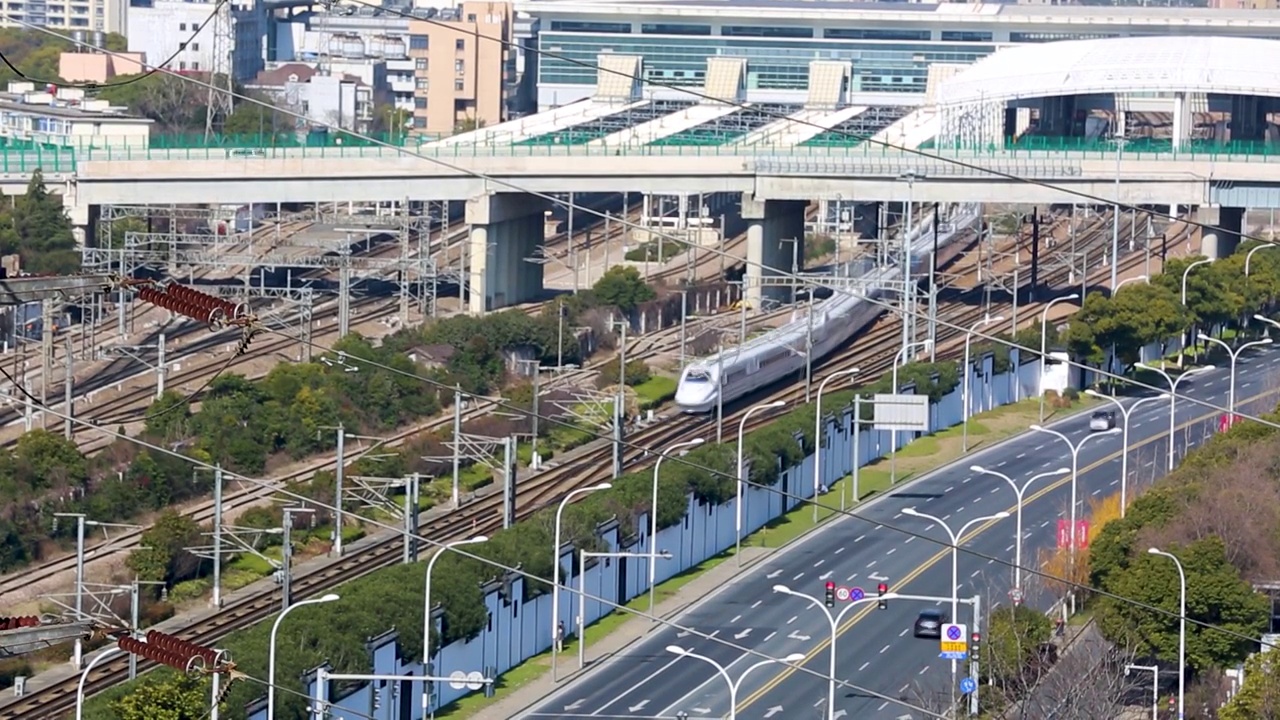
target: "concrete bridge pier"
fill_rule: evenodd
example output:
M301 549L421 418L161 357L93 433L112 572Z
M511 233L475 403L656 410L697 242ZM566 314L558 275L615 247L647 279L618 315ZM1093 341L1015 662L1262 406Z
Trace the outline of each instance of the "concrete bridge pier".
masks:
M475 315L537 299L543 293L543 266L528 259L538 256L538 248L545 240L544 213L547 201L530 195L491 193L466 200L465 220L470 227L469 258L469 311Z
M1197 210L1197 221L1222 229L1222 232L1205 230L1202 237L1202 254L1209 259L1222 259L1232 254L1240 243L1240 235L1242 231L1245 209L1236 207L1202 207Z
M784 286L761 286L762 278L791 273L794 261L801 271L804 266L804 239L806 202L802 201L759 200L744 192L742 203L742 217L747 224L746 287L745 299L751 309L761 309L765 298L780 302L788 302L792 296L791 289Z

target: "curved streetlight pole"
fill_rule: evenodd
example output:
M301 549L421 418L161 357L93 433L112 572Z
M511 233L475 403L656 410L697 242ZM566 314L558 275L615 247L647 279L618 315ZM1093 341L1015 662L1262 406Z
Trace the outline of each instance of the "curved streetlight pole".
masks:
M745 412L739 424L737 442L736 466L737 472L735 512L735 555L737 567L741 567L742 562L741 551L741 543L743 532L743 502L744 488L746 481L745 470L744 447L745 426L750 416L758 412L762 412L784 406L786 402L780 401L774 401L769 403L753 406Z
M828 382L838 378L856 375L860 370L857 367L836 371L824 378L819 385L816 400L814 469L813 520L816 525L818 518L818 505L819 489L821 485L821 462L822 436L822 396ZM854 427L855 433L857 424L855 418Z
M1253 248L1246 254L1246 258L1244 266L1244 273L1247 278L1250 274L1250 265L1253 255L1260 250L1277 247L1277 246L1270 243L1263 243Z
M459 540L443 544L433 556L427 562L424 593L423 662L426 675L438 674L430 671L429 666L431 661L430 646L430 631L432 627L431 616L432 605L431 600L431 581L434 564L447 551L455 547L486 542L488 537L481 535L469 539Z
M552 605L551 625L553 682L558 682L558 666L557 662L560 639L559 634L559 598L561 562L560 551L562 545L561 536L563 511L569 502L576 496L592 492L611 488L612 484L607 482L595 485L576 489L566 494L559 504L555 513L554 532Z
M970 406L970 377L972 373L972 368L970 364L970 348L973 333L985 325L1004 321L1003 315L995 317L985 317L972 325L965 334L964 353L964 361L962 367L963 376L962 399L962 452L967 452L967 429Z
M1187 305L1187 286L1190 273L1195 267L1206 264L1211 263L1212 259L1203 259L1190 263L1184 270L1181 281L1181 286L1180 301L1185 309ZM1180 351L1178 365L1180 369L1184 364L1184 352Z
M1122 461L1120 485L1121 496L1120 500L1121 504L1120 511L1121 518L1125 517L1127 505L1127 483L1128 475L1127 468L1129 452L1129 431L1131 417L1138 407L1147 401L1169 399L1169 393L1162 393L1158 395L1141 399L1127 407L1114 397L1102 394L1090 389L1086 389L1085 394L1096 397L1114 404L1119 408L1123 418L1122 453Z
M752 671L770 664L779 663L795 663L805 660L805 655L798 653L791 654L782 659L768 658L749 667L741 673L736 682L729 674L727 668L710 658L693 652L675 645L669 645L665 649L669 652L681 657L686 657L696 659L711 665L726 682L729 689L730 701L729 720L736 720L737 693L743 681Z
M1089 435L1074 444L1064 433L1037 425L1030 425L1031 430L1055 436L1067 445L1070 451L1072 460L1071 467L1071 476L1069 546L1069 551L1072 562L1072 570L1074 570L1077 545L1077 519L1078 469L1079 454L1084 445L1091 439L1115 435L1121 432L1118 428L1112 428L1104 432ZM1072 615L1075 609L1074 593L1072 593Z
M668 447L666 451L658 456L653 469L652 500L650 515L650 529L648 561L649 589L649 611L652 616L656 601L655 596L656 562L659 556L656 540L658 531L658 511L659 471L663 460L673 455L678 450L685 448L693 448L704 444L703 438L697 438L690 440L676 443ZM650 621L656 623L658 619L654 614Z
M1037 388L1040 396L1039 419L1042 423L1044 419L1044 395L1043 380L1048 365L1047 350L1047 323L1049 311L1055 303L1076 300L1080 297L1077 293L1073 293L1054 299L1047 303L1042 313L1041 321L1040 376Z
M1184 379L1216 369L1214 365L1209 365L1186 371L1175 379L1166 370L1139 362L1136 367L1157 373L1163 377L1170 385L1170 412L1169 435L1168 469L1171 473L1175 465L1175 444L1174 439L1176 431L1176 409L1177 387Z
M299 607L332 602L339 600L340 596L336 594L330 593L321 597L297 602L284 609L278 616L273 624L269 640L268 693L267 720L274 720L274 702L276 685L275 676L276 636L281 623L288 614Z
M824 614L830 626L831 636L829 657L828 690L828 711L826 716L828 720L835 718L836 674L836 645L839 633L839 628L846 614L859 605L865 603L883 601L898 597L898 593L887 593L883 596L867 597L857 600L851 600L846 602L844 607L835 616L819 599L807 594L793 590L782 584L776 584L772 589L774 593L790 595L806 600Z
M87 679L92 670L102 661L108 657L121 652L119 646L112 646L105 649L90 661L82 672L78 682L77 689L75 712L75 720L82 720L85 695L85 687Z
M1200 340L1218 345L1224 349L1230 358L1229 394L1228 413L1233 416L1235 412L1236 384L1236 366L1239 356L1246 350L1253 347L1268 345L1273 342L1271 338L1264 338L1260 340L1249 342L1242 345L1234 350L1223 340L1206 335L1200 332L1197 337Z
M1179 643L1179 662L1178 709L1177 716L1178 720L1184 720L1185 714L1185 665L1186 643L1186 603L1187 587L1185 571L1181 562L1176 556L1153 547L1148 550L1150 554L1163 556L1173 560L1178 570L1180 582L1180 603L1179 610L1180 620Z
M1023 533L1022 528L1023 510L1025 493L1029 487L1042 478L1064 475L1070 473L1070 468L1061 468L1038 474L1032 477L1020 486L1010 477L1003 473L980 466L976 465L969 467L972 472L989 475L1005 480L1013 490L1017 498L1016 510L1015 567L1014 588L1021 591Z

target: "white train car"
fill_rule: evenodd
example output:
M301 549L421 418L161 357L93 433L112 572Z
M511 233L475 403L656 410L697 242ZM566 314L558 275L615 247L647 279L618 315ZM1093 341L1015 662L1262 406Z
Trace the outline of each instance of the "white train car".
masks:
M685 413L698 414L714 411L720 402L729 403L805 369L806 341L810 328L809 318L803 315L780 327L744 344L692 363L682 372L675 398L678 407ZM812 325L812 356L815 362L828 355L870 324L884 311L881 305L865 301L862 297L836 289L832 297L816 305ZM979 205L963 205L958 207L948 224L939 227L938 247L943 247L980 221ZM917 272L922 269L933 249L933 223L927 220L914 230L911 242L913 267ZM868 292L875 299L889 294L889 284L902 276L898 266L868 268L862 275L874 288L878 280L883 285Z

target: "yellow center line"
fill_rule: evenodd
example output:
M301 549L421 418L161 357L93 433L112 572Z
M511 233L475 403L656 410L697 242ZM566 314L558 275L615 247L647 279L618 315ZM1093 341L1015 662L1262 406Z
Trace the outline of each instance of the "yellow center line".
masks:
M737 713L748 708L796 672L797 667L809 663L830 646L832 639L829 635L806 655L804 660L792 665L787 665L773 678L738 704ZM950 556L951 549L949 545L894 583L889 591L893 592L904 587L943 559ZM1030 503L1071 482L1071 476L1067 475L1023 500L1024 510ZM874 611L874 606L869 604L856 613L837 629L836 637L842 635ZM1078 471L1079 476L1102 466L1121 456L1123 450L1114 452ZM993 519L979 526L960 539L961 546L1000 522ZM1222 414L1216 411L1198 416L1176 427L1175 432ZM1133 452L1164 437L1166 433L1160 432L1137 443L1130 443L1129 451ZM1280 391L1271 390L1245 398L1237 405L1257 400ZM1016 504L1005 511L1013 515L1017 509Z

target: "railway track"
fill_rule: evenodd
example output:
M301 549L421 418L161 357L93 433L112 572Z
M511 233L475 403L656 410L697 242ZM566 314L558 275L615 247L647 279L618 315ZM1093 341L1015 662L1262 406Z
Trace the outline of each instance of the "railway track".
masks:
M522 519L572 489L608 480L611 445L605 442L592 444L566 462L522 482L516 515ZM400 562L404 540L390 532L354 544L348 558L295 578L294 587L301 598ZM278 607L273 588L263 582L259 592L230 598L222 613L186 624L180 619L158 626L192 641L211 646L230 633L271 616ZM816 385L833 370L856 364L867 378L888 370L897 351L898 324L886 315L843 350L815 365L813 380ZM501 495L492 493L420 526L419 533L440 542L474 534L494 532L501 527ZM0 718L54 718L71 708L75 697L75 683L70 678L41 688L35 682L25 697L0 708ZM657 422L629 434L624 459L630 472L639 469L647 454L642 448L660 447L674 440L703 432L710 421L696 422L686 417L680 422ZM119 659L104 663L87 679L86 692L93 695L127 678L127 659ZM961 327L988 311L976 301L971 304L958 303L940 309L939 318ZM939 357L954 356L961 331L940 325L938 329ZM768 393L768 399L794 400L803 397L803 387L791 386ZM1071 271L1063 265L1043 275L1045 284L1060 283ZM1121 270L1130 270L1143 260L1140 254L1132 254L1120 263ZM724 421L729 426L740 420L744 407L727 412ZM1102 232L1091 233L1086 242L1099 243L1108 241ZM767 424L771 419L763 416L748 426L754 429ZM1030 318L1042 306L1038 303L1024 306ZM977 291L970 291L964 297L975 300ZM1104 268L1090 274L1102 278Z

